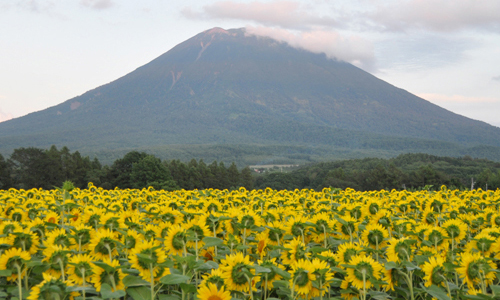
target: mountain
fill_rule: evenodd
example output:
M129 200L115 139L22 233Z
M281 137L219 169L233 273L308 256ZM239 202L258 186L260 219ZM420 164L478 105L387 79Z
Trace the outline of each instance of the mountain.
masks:
M19 118L0 123L0 151L6 152L19 147L48 147L53 144L86 153L141 148L167 147L173 145L213 145L288 145L292 147L332 147L338 149L372 149L397 153L422 149L441 155L448 150L453 155L487 152L487 158L500 159L500 128L455 114L379 79L348 63L327 58L324 54L317 54L296 48L269 38L247 35L244 29L230 29L213 28L190 38L149 63L110 83L96 88L53 107Z

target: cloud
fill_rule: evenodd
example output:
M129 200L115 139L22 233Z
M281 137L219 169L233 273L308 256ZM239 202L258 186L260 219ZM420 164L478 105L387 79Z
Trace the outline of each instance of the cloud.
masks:
M13 118L13 115L9 113L4 113L0 108L0 122L3 122L9 120Z
M80 0L80 4L86 7L93 9L101 10L103 9L107 9L115 5L113 1L111 0Z
M19 9L37 13L47 12L48 11L55 7L54 1L50 0L18 0L14 1L10 1L10 3L2 3L0 7L3 9L7 9L11 8L16 7Z
M327 57L342 60L353 64L361 68L370 70L374 68L374 63L375 59L371 43L359 37L354 36L348 37L344 37L332 30L317 30L294 32L285 29L281 29L264 27L257 27L247 26L246 29L247 34L270 37L279 41L288 43L291 47L301 48L316 53L325 53Z
M453 95L451 96L443 94L427 93L421 93L416 95L431 102L438 103L469 103L473 104L474 103L478 104L485 103L495 103L500 104L500 99L491 97L468 97L460 95Z
M496 81L500 81L500 75L498 76L496 76L492 77L492 80Z
M296 1L283 1L265 2L255 1L247 3L242 3L230 1L221 1L203 7L201 12L196 12L189 8L185 8L180 12L186 17L192 19L218 19L239 20L252 21L267 26L298 29L310 28L312 26L325 26L332 27L341 25L338 21L329 16L322 16L312 12L309 6L300 3Z
M408 29L424 29L442 32L446 32L467 29L478 29L499 32L500 26L500 1L496 0L481 0L483 1L469 0L454 1L448 0L405 0L389 2L390 4L380 1L375 2L374 10L363 13L363 15L373 22L375 27L379 26L385 30L396 31L404 31Z

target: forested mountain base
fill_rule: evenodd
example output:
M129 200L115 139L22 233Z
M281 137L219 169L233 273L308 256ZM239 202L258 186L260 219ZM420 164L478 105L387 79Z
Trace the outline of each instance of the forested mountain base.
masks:
M264 189L268 187L279 190L284 189L292 190L305 188L320 190L326 187L343 188L351 188L362 191L375 190L438 188L443 184L451 188L465 189L470 188L495 189L500 188L500 163L482 159L474 159L468 156L460 158L442 157L425 154L403 154L391 159L371 158L343 160L331 162L310 163L290 172L269 172L258 174L247 167L240 168L233 162L227 168L223 162L214 161L208 165L202 160L191 159L188 163L178 160L162 160L154 155L143 152L131 151L109 165L104 165L95 157L92 161L88 156L82 157L78 151L71 153L67 146L59 150L54 145L48 150L33 148L16 148L7 160L0 153L0 189L8 189L12 187L20 189L41 188L50 189L60 185L63 181L70 180L78 187L83 188L90 182L97 186L107 189L120 188L142 188L151 186L156 189L174 190L179 189L235 189L239 187Z

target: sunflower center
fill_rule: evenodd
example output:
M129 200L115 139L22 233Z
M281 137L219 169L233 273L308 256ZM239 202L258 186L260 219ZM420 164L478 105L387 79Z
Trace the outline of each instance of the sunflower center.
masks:
M237 263L233 268L231 272L231 277L234 283L238 285L248 284L246 283L248 283L244 272L242 272L242 269L246 267L246 265L242 263Z
M363 275L364 273L364 278L367 279L371 276L373 275L373 269L372 265L368 262L361 262L357 264L355 269L354 270L354 274L357 279L361 281L363 281Z
M30 250L33 243L30 235L22 235L21 236L17 236L14 241L13 246L17 247L21 249L26 249L24 250L29 251Z
M368 242L372 245L378 245L383 241L384 237L383 233L379 230L373 230L368 233Z
M291 233L295 236L301 236L304 231L304 224L300 223L294 223L291 228Z
M79 262L75 267L75 273L78 277L83 278L83 273L85 272L86 279L87 278L89 278L92 273L92 269L88 262Z
M369 210L370 214L374 215L378 212L379 208L378 204L376 203L372 203L371 205L370 203Z
M473 280L479 277L480 268L478 264L474 262L471 262L468 267L467 270L467 276L472 280Z
M361 211L362 210L358 207L350 211L351 218L352 217L356 219L359 219L361 216L362 215Z
M486 238L480 238L477 242L477 246L478 250L482 251L483 252L488 251L493 243L494 242Z
M175 234L172 240L172 245L174 249L179 250L183 249L184 245L184 240L185 242L186 237L185 233L181 232L179 232Z
M429 235L429 241L437 245L441 245L444 241L444 238L441 232L433 230Z
M217 295L212 295L208 297L207 300L223 300L222 298Z
M355 227L353 223L350 222L346 224L348 225L342 225L341 230L345 235L350 235L354 233L355 231Z
M300 269L295 272L295 277L294 281L297 286L302 287L308 284L309 282L309 278L308 273L306 270Z
M447 227L446 230L451 237L456 237L460 235L460 228L456 225L451 225Z
M436 285L438 285L444 281L443 274L443 268L441 267L437 267L433 269L431 278L431 282Z

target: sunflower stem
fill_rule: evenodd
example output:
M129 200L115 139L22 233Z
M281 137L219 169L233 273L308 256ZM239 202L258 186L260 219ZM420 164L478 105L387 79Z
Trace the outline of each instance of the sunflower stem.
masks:
M251 300L255 299L253 297L252 285L252 281L248 275L246 274L243 275L246 277L246 278L248 282L249 286L249 291L251 299Z
M61 269L62 279L63 282L65 282L65 277L64 266L63 262L61 258L57 258L57 261Z
M84 267L82 268L81 269L82 276L83 282L82 281L83 291L83 300L86 300L86 292L85 288L86 284L85 271L85 267Z
M155 297L154 290L154 279L153 266L150 262L149 266L150 276L150 284L151 300L154 300L154 295Z
M366 300L366 270L364 269L362 270L363 284L363 300Z
M18 285L19 299L20 299L24 298L22 296L22 290L21 277L22 273L21 272L21 268L17 262L16 261L15 266L18 272Z

